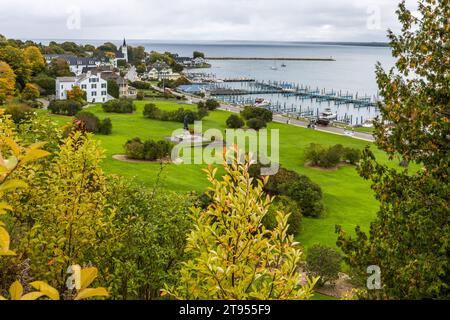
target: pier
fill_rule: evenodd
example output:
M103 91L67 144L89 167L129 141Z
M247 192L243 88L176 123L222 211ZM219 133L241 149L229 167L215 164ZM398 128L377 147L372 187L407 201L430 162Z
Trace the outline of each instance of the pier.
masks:
M287 96L295 96L302 100L315 100L319 103L329 101L333 101L337 106L344 105L352 105L357 108L364 108L377 107L377 100L367 96L361 96L335 90L327 91L325 89L313 88L296 84L284 82L262 81L255 81L247 83L247 89L234 89L223 87L216 83L207 89L212 96L237 96L252 95L275 94L281 94Z

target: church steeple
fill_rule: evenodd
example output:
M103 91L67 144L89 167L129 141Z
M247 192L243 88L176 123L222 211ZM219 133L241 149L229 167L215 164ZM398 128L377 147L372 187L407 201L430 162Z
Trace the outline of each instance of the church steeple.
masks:
M127 46L125 38L124 37L123 43L123 47L126 47Z

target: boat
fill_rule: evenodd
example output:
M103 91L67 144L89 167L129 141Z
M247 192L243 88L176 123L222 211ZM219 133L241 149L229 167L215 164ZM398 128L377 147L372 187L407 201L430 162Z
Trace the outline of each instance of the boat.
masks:
M368 120L364 121L363 125L362 123L362 127L367 128L372 128L374 127L372 118L371 120Z
M259 98L255 99L255 107L268 107L270 105L270 101L267 100L263 98Z
M282 63L281 66L283 68L287 67L288 66L284 63Z
M329 108L327 108L323 111L325 112L320 113L319 119L329 120L333 120L337 119L337 114L332 112L333 111Z

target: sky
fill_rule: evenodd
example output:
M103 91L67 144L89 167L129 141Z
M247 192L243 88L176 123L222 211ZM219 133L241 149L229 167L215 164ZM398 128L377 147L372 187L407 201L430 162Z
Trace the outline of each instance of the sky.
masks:
M141 40L208 40L287 41L348 41L381 42L387 41L385 32L388 28L399 30L395 12L398 0L70 0L0 0L0 33L8 38L29 39L103 39L114 40L123 38ZM412 6L416 1L408 0Z

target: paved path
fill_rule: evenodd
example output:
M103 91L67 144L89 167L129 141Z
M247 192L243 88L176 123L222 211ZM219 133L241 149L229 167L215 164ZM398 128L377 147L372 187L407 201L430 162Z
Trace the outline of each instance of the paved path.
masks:
M43 107L42 108L46 110L47 108L48 110L49 102L47 99L42 98L38 98L37 101L41 102L43 105Z

